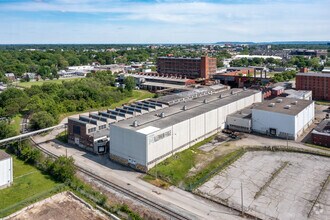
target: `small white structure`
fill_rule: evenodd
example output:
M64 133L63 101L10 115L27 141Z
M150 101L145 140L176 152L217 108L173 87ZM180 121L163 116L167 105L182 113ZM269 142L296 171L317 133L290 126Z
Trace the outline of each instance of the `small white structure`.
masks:
M5 152L1 150L0 151L0 189L10 186L13 181L13 161L11 156Z
M279 98L274 100L266 101L256 106L252 110L252 131L272 136L275 136L287 139L291 139L296 140L308 127L313 121L315 113L314 105L314 101L310 100L306 100L287 98Z

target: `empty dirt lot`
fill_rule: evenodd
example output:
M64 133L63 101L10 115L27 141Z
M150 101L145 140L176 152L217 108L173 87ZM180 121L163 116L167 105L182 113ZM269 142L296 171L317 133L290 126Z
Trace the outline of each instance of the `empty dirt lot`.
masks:
M323 157L306 154L282 152L258 151L253 152L248 152L225 170L214 177L197 189L197 193L216 201L227 204L240 210L241 208L241 182L243 190L243 199L244 211L248 213L263 219L327 219L330 215L330 188L329 184L330 164L330 158Z
M89 220L93 219L98 220L103 220L108 219L105 215L87 205L67 192L65 192L53 196L49 198L36 203L18 212L13 214L9 219L14 220L21 220L25 219L42 220L48 219L55 220Z

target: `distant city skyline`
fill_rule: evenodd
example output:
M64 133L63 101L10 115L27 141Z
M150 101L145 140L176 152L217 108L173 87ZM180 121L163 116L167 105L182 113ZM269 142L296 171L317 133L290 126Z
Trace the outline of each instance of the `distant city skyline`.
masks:
M115 43L211 43L222 41L262 42L273 41L325 41L330 40L330 20L329 16L330 0L315 0L311 1L303 0L235 0L231 1L227 0L212 1L160 0L64 0L0 0L0 44L52 44L89 43L93 44L102 43L110 44Z

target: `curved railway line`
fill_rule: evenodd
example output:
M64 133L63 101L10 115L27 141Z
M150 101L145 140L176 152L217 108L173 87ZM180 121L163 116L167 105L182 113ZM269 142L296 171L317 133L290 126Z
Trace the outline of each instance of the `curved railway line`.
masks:
M159 211L168 216L172 219L184 220L188 220L191 219L179 213L175 212L167 207L163 205L157 203L142 196L123 187L96 175L95 174L80 167L76 165L75 165L77 170L94 179L106 186L127 196L136 201L138 201ZM44 153L45 154L55 158L59 157L58 156L40 146L31 138L30 139L34 146Z

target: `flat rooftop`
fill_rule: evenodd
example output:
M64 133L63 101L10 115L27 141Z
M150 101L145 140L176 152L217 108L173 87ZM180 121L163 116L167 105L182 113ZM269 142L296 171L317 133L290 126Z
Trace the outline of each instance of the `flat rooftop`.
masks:
M326 136L330 136L330 119L324 119L312 132L312 133L317 134L325 135Z
M201 58L199 57L195 58L189 57L158 57L158 59L172 59L173 60L178 59L193 60L201 60Z
M290 98L275 98L277 99L268 100L263 102L259 105L255 105L254 109L266 111L273 112L290 115L297 115L307 107L315 101L309 100L305 100ZM271 104L272 102L275 106L270 106ZM290 106L290 108L286 108L286 106ZM281 103L277 101L282 100Z
M153 82L147 81L147 82L140 84L144 86L149 86L162 87L166 88L181 89L185 87L185 85L180 85L165 83Z
M329 78L330 77L330 73L297 73L296 76L310 76L321 77L325 77Z
M163 129L173 125L197 116L215 109L229 104L239 100L243 98L248 97L260 93L260 91L254 90L233 89L214 94L201 97L190 100L176 104L166 108L142 115L138 116L116 123L110 126L116 126L127 129L134 130L141 133L151 133L160 129ZM137 127L132 126L134 121L137 121L138 125ZM163 114L164 117L159 117Z

